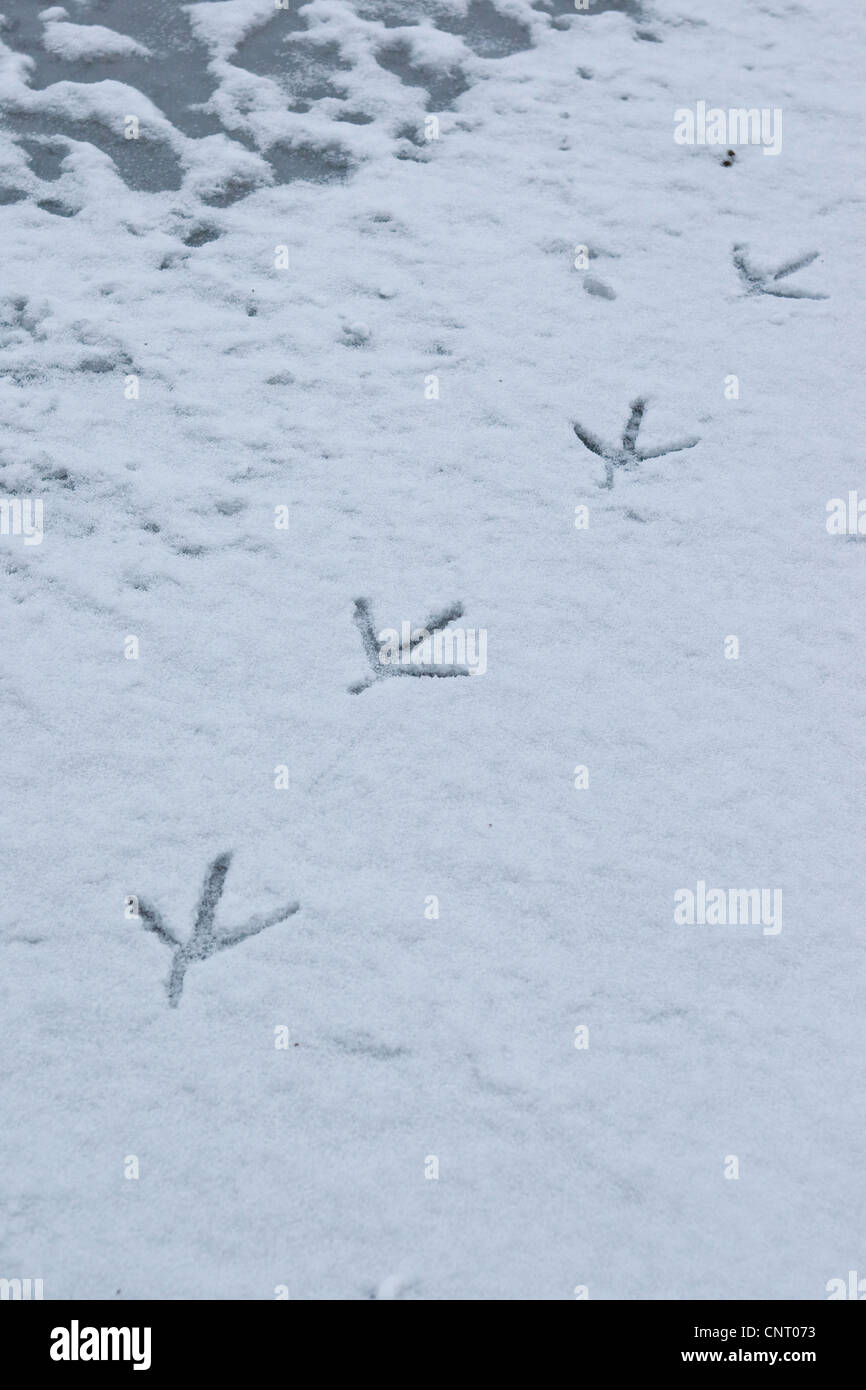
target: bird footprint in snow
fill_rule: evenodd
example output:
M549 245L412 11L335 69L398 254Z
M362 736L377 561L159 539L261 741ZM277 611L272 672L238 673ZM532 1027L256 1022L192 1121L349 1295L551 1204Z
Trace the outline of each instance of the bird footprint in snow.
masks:
M700 440L696 437L690 437L659 448L644 450L636 448L638 435L647 404L646 399L638 398L631 403L629 419L624 429L621 446L609 446L577 422L573 422L574 432L584 445L603 460L605 467L605 480L598 485L604 488L612 488L615 468L632 470L643 461L694 447Z
M463 605L458 602L427 619L423 627L412 632L407 641L401 641L398 650L391 655L389 660L383 660L369 601L359 597L355 602L353 621L360 631L362 644L373 674L349 687L350 693L360 693L377 681L386 677L412 676L417 677L446 677L467 676L471 674L470 666L462 664L426 664L417 660L423 643L430 645L431 639L445 630L450 623L463 614Z
M207 872L199 899L192 935L183 943L166 924L158 910L144 900L139 900L139 914L144 926L175 952L166 986L170 1006L177 1007L183 989L185 973L192 963L204 960L218 951L237 944L271 926L285 920L299 910L299 903L292 903L265 916L254 916L242 927L219 933L214 932L214 920L232 857L229 851L214 858Z
M820 300L830 297L822 293L812 293L797 287L790 288L774 287L777 282L802 269L817 259L819 252L813 251L795 260L785 263L775 271L760 271L750 262L747 255L748 247L744 244L736 244L733 249L733 263L737 270L747 295L763 294L780 297Z

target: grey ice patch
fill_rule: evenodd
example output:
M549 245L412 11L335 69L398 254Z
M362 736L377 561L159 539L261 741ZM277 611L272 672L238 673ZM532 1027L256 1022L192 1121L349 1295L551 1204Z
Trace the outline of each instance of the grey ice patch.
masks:
M426 108L431 111L451 110L457 98L469 89L470 83L457 63L436 68L424 63L414 55L414 51L408 42L401 40L383 45L376 53L376 59L379 65L399 77L403 84L425 88L428 94Z

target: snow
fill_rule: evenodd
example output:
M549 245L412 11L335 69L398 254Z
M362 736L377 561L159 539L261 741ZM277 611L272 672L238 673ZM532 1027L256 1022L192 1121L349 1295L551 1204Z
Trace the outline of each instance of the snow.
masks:
M48 18L59 11L47 11L41 16L46 19L43 42L47 50L68 60L86 60L99 57L139 56L150 57L150 50L126 36L100 25L80 25L64 22L63 18Z
M862 1072L862 653L859 538L829 536L825 503L859 485L859 411L851 381L863 353L855 136L863 26L844 0L672 0L585 14L495 0L527 45L496 59L445 27L465 6L319 0L283 13L257 0L187 5L190 49L161 54L159 24L123 0L0 33L1 495L44 499L44 542L2 535L5 857L0 896L3 1011L15 1063L3 1079L3 1277L44 1277L46 1298L825 1298L827 1281L858 1265L864 1138L855 1098ZM367 597L381 630L462 603L461 623L489 634L483 680L379 680L351 694L369 672L353 604ZM297 914L190 967L179 1003L165 989L169 957L123 906L135 895L185 941L208 866L233 851L214 928L227 931L298 901ZM676 144L674 113L705 101L784 111L779 157ZM782 891L784 929L674 924L674 893L699 882ZM573 426L617 447L637 397L643 452L697 436L696 446L613 470ZM375 54L408 44L408 76L460 70L466 89L436 106ZM744 245L765 281L825 298L747 293L733 247ZM94 49L38 49L38 34L87 28ZM130 35L110 78L74 64ZM321 45L336 94L304 99Z

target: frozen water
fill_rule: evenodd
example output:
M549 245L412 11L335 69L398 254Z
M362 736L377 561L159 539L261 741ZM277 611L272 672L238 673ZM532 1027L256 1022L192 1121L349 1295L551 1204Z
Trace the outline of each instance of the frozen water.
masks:
M45 93L57 83L120 83L146 97L176 131L193 140L223 132L264 155L260 176L234 180L216 198L223 206L250 192L270 171L277 182L342 179L353 163L350 153L293 138L288 142L300 148L289 158L283 146L245 128L237 107L230 118L213 99L230 74L213 66L214 53L196 19L215 5L180 5L171 0L70 0L70 6L43 10L31 0L5 0L2 36L12 50L29 57L28 86L33 93ZM532 31L527 21L488 0L400 0L355 0L353 12L366 23L367 50L381 67L421 92L425 111L447 111L483 72L468 70L462 59L499 60L532 46ZM276 83L285 111L303 114L328 99L327 115L338 124L372 123L374 115L351 109L344 73L357 73L338 43L319 36L316 5L291 0L290 9L252 2L221 56L238 77L246 71ZM173 147L168 128L147 129L140 140L130 142L119 119L97 110L89 120L82 105L74 112L0 101L0 119L19 137L34 131L91 143L110 156L130 188L152 191L178 189L182 181L178 147ZM423 25L459 41L448 55L426 62L409 37L380 42L375 32L379 24L405 31ZM34 174L49 180L58 147L24 141ZM567 4L538 2L534 10L584 21L591 17ZM629 0L595 0L591 18L610 10L638 13ZM221 0L230 8L237 0Z

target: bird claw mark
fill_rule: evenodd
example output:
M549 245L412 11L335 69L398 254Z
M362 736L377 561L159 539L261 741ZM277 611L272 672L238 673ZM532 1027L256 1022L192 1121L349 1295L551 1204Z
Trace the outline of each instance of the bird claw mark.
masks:
M227 851L214 859L207 872L199 899L192 935L183 943L166 924L158 910L145 900L139 900L139 916L146 930L153 932L162 942L174 951L171 969L166 985L170 1007L177 1007L182 993L186 971L193 962L202 961L219 951L239 943L269 927L285 920L299 910L299 903L289 904L267 915L254 915L243 927L217 934L214 929L215 914L221 898L232 855Z
M471 674L468 665L424 665L416 663L402 665L402 659L407 653L410 657L425 638L443 630L464 612L463 605L458 601L439 612L431 615L420 629L416 629L407 647L400 645L398 660L393 663L382 662L369 600L359 597L355 602L353 621L359 630L363 647L372 672L370 676L348 687L349 693L361 693L377 681L387 677L411 676L416 677L453 677Z
M628 470L647 460L694 447L699 441L698 437L690 437L655 449L643 450L637 448L637 440L647 403L646 398L637 398L630 404L630 415L623 432L621 447L608 446L577 422L573 422L573 430L585 447L601 458L605 466L605 480L599 483L600 488L613 488L614 469L618 467Z
M797 288L772 288L773 284L806 267L818 258L819 252L814 251L784 264L775 271L760 271L751 264L747 256L748 247L744 244L736 244L733 249L733 264L737 270L747 295L765 294L777 297L819 300L828 299L828 295L821 293L813 293Z

